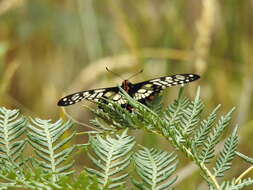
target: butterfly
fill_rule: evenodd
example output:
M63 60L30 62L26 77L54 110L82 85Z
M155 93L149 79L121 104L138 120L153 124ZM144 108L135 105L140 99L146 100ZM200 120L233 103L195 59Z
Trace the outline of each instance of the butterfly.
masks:
M153 100L155 96L159 94L163 90L168 87L176 86L177 85L182 85L198 80L201 76L194 74L178 74L174 75L156 78L138 83L133 84L128 80L123 80L121 87L123 89L133 98L143 104L145 104L146 100ZM62 98L58 101L58 106L67 106L78 103L83 100L86 100L97 103L100 102L105 102L106 99L112 100L114 102L119 104L123 107L130 111L132 110L132 107L128 104L126 99L121 95L118 87L110 87L106 88L102 88L77 92L66 96Z

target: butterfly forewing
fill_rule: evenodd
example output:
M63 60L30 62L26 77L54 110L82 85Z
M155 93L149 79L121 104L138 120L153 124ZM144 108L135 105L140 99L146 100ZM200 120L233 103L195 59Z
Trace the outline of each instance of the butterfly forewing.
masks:
M127 86L128 91L127 91L129 95L141 103L145 103L145 99L151 99L155 96L162 90L168 87L179 85L183 85L190 82L194 81L200 78L198 75L192 74L178 74L176 75L168 76L157 78L142 82L134 84L129 83L129 86ZM84 99L89 101L96 102L104 101L106 99L111 100L123 106L127 105L127 101L119 92L119 87L112 87L110 88L104 88L85 91L78 92L67 96L59 100L58 105L61 106L66 106L74 104L79 102ZM124 85L122 84L123 89Z
M110 88L104 88L91 90L78 92L70 95L66 96L59 100L58 105L59 106L68 106L79 102L85 99L93 102L98 102L105 99L112 99L119 94L119 90L118 87L112 87Z
M132 93L133 94L133 98L137 100L140 100L157 95L160 91L168 87L174 86L177 85L183 85L190 82L194 81L200 78L198 75L192 74L179 74L177 75L167 76L153 79L146 81L140 83L134 84L133 89L134 89Z

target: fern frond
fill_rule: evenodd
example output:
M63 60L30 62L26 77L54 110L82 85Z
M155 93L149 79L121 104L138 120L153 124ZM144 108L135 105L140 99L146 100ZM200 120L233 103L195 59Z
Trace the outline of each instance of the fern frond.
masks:
M221 185L221 189L224 190L239 190L243 188L253 184L253 180L250 178L246 179L244 179L240 181L237 184L235 179L234 179L230 181L224 181Z
M22 166L17 170L16 166L12 163L8 161L3 161L0 165L0 178L1 180L0 185L0 189L8 189L12 188L16 189L16 188L40 190L52 190L52 186L53 187L59 186L50 180L48 180L49 178L52 174L46 173L41 170L39 166L40 165L37 165L33 168L32 168L25 166L30 160L32 165L33 158L29 158L31 159L26 160Z
M245 161L249 163L249 164L253 164L253 158L252 158L241 153L236 151L236 153L235 151L236 155L243 159Z
M188 98L182 96L183 90L181 87L179 94L178 99L177 99L171 104L169 106L165 112L165 118L167 122L167 126L168 128L179 123L184 112L184 111L188 106L190 102Z
M202 150L199 156L200 162L204 163L208 163L210 159L214 157L214 148L216 144L217 144L220 137L222 133L228 125L231 119L231 115L234 110L234 108L226 114L226 115L221 117L221 118L218 122L218 124L214 127L212 132L207 138L207 142L204 142Z
M88 153L88 155L92 161L97 167L98 169L87 168L88 173L92 175L96 175L99 183L101 184L101 187L107 187L112 188L121 186L126 183L124 180L129 174L122 172L127 168L130 163L131 154L130 153L135 143L133 137L127 135L127 129L120 135L116 135L116 137L112 137L108 135L104 139L99 135L94 136L90 136L89 140L92 149L94 153L92 154Z
M183 111L183 116L181 119L182 134L185 136L188 136L192 131L199 121L200 120L199 116L203 109L203 104L200 99L200 88L198 88L196 96L194 101L191 102Z
M62 176L59 180L59 184L61 188L58 189L69 190L101 190L101 188L100 188L96 178L95 177L91 178L90 177L84 169L79 175L75 177L71 176Z
M201 125L198 129L194 135L193 140L192 138L192 143L193 147L198 148L196 147L201 146L206 139L209 132L213 125L216 118L217 111L219 110L220 106L219 104L211 113L205 121L204 119L201 123Z
M99 107L103 109L101 109L93 110L93 113L98 117L104 120L108 125L112 125L115 126L116 129L131 128L135 128L136 126L134 121L133 123L133 115L128 111L125 109L121 107L121 105L115 103L108 100L109 104L99 103ZM104 127L99 126L102 128ZM97 124L96 122L95 124Z
M26 130L26 119L22 116L20 116L20 114L18 110L10 110L3 107L1 107L0 110L0 150L1 154L0 155L0 159L7 160L13 164L17 164L18 167L21 163L20 162L20 158L21 154L23 151L25 146L26 140L18 140L18 139Z
M95 118L91 120L90 121L90 122L94 127L103 132L112 132L116 130L116 127L112 125L108 125L105 121L100 118Z
M239 189L240 185L236 182L230 181L222 183L217 180L217 177L223 176L225 171L230 169L231 163L236 153L235 150L238 142L235 130L232 135L226 140L223 150L218 157L212 173L206 163L209 163L214 156L214 152L215 148L231 119L231 115L234 109L230 111L224 116L221 117L215 126L216 115L220 105L217 106L208 117L200 123L200 127L197 127L201 117L201 113L204 108L199 96L200 88L198 91L195 100L191 101L182 95L183 91L181 87L178 98L165 110L164 114L160 114L135 100L120 88L121 94L133 108L132 113L130 113L125 109L123 109L118 105L112 102L108 105L105 105L104 113L109 123L117 128L142 128L150 132L162 135L172 143L176 149L181 151L199 166L204 178L208 184L210 190L223 189L234 186ZM154 161L156 154L152 155L153 150L143 149L141 153L139 152L134 155L137 170L142 182L134 181L135 186L140 189L166 189L170 188L170 182L174 183L175 177L172 181L162 175L158 175L158 168L155 164L160 164ZM95 156L90 156L93 162L99 169L97 170L89 169L90 173L96 175L103 188L110 184L111 180L104 182L108 178L104 171L106 160L107 151L97 146L96 151L94 147ZM245 181L244 185L252 182L250 181ZM163 163L162 156L158 160ZM163 166L161 170L167 168ZM225 186L221 189L221 184ZM116 183L115 187L120 186ZM237 180L239 182L240 176ZM121 184L125 183L121 181Z
M69 174L68 170L73 166L73 162L61 166L62 163L69 159L70 155L75 147L73 146L68 148L62 147L72 139L75 133L74 132L70 135L62 140L61 139L62 135L69 129L74 125L71 121L64 123L61 119L54 123L51 123L50 120L42 120L37 118L32 120L31 124L29 124L29 129L28 134L29 142L33 147L36 154L40 159L36 161L38 162L45 172L53 173L52 181L56 181L60 175L65 175Z
M228 138L225 142L224 147L222 151L219 156L218 160L216 162L214 170L214 176L216 177L220 177L224 176L224 172L230 168L232 164L231 162L235 156L235 152L238 144L238 137L236 133L237 131L237 127L236 127L233 132Z
M173 156L173 153L170 154L164 151L154 149L150 149L143 147L143 149L134 154L134 159L136 167L137 172L140 177L143 181L142 183L135 181L134 180L134 184L138 187L142 189L148 189L157 190L166 189L170 189L171 185L176 181L177 177L172 177L174 178L169 179L176 169L176 156Z
M120 105L114 102L109 101L109 104L104 104L100 103L99 106L103 109L99 109L92 112L97 116L102 119L109 125L115 126L116 129L122 129L126 128L137 129L142 128L152 130L158 125L154 124L157 120L158 119L154 119L159 116L146 106L142 104L141 104L129 96L126 92L121 92L133 107L135 114L131 113ZM155 117L154 116L155 113Z

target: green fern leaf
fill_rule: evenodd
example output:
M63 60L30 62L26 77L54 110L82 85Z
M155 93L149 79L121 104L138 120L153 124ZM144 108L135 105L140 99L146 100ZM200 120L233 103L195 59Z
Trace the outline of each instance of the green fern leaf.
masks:
M62 147L72 139L75 133L74 132L70 135L62 140L60 139L65 132L73 126L73 122L69 121L65 123L61 120L51 124L50 120L43 120L36 118L38 119L32 119L32 123L29 126L29 130L28 134L29 142L32 146L34 150L37 155L41 160L36 160L38 162L45 172L53 173L52 181L57 181L60 175L67 175L69 174L68 170L72 168L73 162L66 164L62 167L62 163L69 159L70 155L75 147L73 146L68 148Z
M192 143L193 147L198 148L196 147L201 146L206 139L209 132L213 125L216 118L217 111L219 110L220 106L219 104L211 113L208 117L207 120L203 120L200 127L196 132L193 138Z
M118 135L114 138L108 135L104 139L99 135L94 136L90 136L89 141L91 145L92 151L93 149L93 154L87 153L93 163L97 166L98 169L87 168L88 173L91 175L96 175L99 183L100 183L102 188L107 187L107 185L109 189L122 186L125 182L124 179L129 175L123 171L129 166L131 158L131 154L130 153L135 143L133 137L127 135L127 129L120 135Z
M20 162L20 157L25 147L26 140L16 140L22 135L23 135L26 130L26 120L22 115L21 117L18 110L10 110L3 107L1 107L0 110L0 150L1 154L0 155L0 159L6 160L12 163L13 164L17 164L17 168L21 163Z
M90 120L90 123L98 130L104 132L111 132L116 131L116 127L112 125L108 125L108 123L107 123L103 120L100 118L102 117L98 118L97 118Z
M239 152L235 152L237 156L238 156L244 160L245 161L249 163L249 164L253 164L253 158L247 156Z
M171 175L175 172L176 168L176 163L174 162L176 158L172 153L170 154L164 151L154 149L150 149L143 147L143 149L138 151L139 152L135 153L134 158L135 163L137 172L140 177L143 181L142 183L135 181L133 181L136 186L142 189L148 189L157 190L166 189L170 189L171 185L176 181L176 177L174 177L170 179Z
M225 142L223 151L221 152L219 157L217 161L216 162L214 170L214 176L219 177L220 177L224 176L224 172L229 169L230 169L231 165L232 165L231 161L232 161L236 153L235 153L238 143L238 137L236 133L237 131L237 127L236 127L233 132L228 138Z
M235 109L231 109L225 116L222 116L218 123L215 127L212 132L207 138L207 142L204 142L202 150L199 157L200 161L200 162L204 163L208 163L210 159L214 157L214 148L216 144L217 144L220 137L222 133L228 125L231 119L231 115L234 110Z
M184 136L188 136L192 131L198 123L200 119L199 118L201 111L202 113L203 108L203 104L200 99L200 88L198 88L196 96L194 101L193 101L183 110L183 114L181 120L182 133Z
M253 184L253 180L250 178L246 179L244 179L236 183L236 180L234 179L230 181L224 181L221 185L221 189L224 190L238 190L243 189L243 188Z
M180 92L177 100L176 100L171 104L170 104L168 108L165 112L165 118L167 121L168 128L172 126L173 125L177 125L180 121L185 109L187 108L190 102L188 98L182 96L182 90L180 90Z

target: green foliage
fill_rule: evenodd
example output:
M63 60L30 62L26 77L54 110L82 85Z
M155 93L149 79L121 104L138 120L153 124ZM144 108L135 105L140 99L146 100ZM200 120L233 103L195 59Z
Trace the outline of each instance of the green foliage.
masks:
M182 110L183 112L181 120L181 126L183 127L182 132L185 136L189 136L191 133L195 128L195 127L198 123L200 119L199 116L203 109L203 105L200 99L200 95L199 91L198 91L194 101L191 101L187 107L187 108Z
M236 154L235 152L238 144L238 138L236 132L237 132L237 128L235 128L232 134L229 136L225 142L224 147L225 148L221 151L217 161L216 162L214 170L214 176L217 177L223 177L224 175L224 171L229 170L232 164L231 162L234 158Z
M58 182L61 188L61 189L76 190L83 190L87 189L94 190L99 190L100 188L98 181L97 181L96 177L92 177L92 178L86 173L88 172L82 171L77 177L69 176L61 176L61 177ZM55 189L57 189L56 187Z
M237 180L233 179L231 180L233 181L224 181L221 185L221 189L224 190L222 189L227 190L238 190L243 189L243 188L253 184L253 182L251 178L247 178L249 179L245 179L239 182L239 183L235 181Z
M237 180L235 184L233 181L221 181L218 184L217 177L224 177L224 172L230 169L233 160L235 156L238 143L238 138L236 128L225 142L224 147L217 158L216 163L215 160L215 146L221 141L221 137L230 122L234 108L230 110L227 114L221 117L215 125L217 112L220 107L219 104L206 119L202 119L201 114L204 108L204 107L200 98L200 89L198 89L194 102L183 96L183 90L181 89L177 100L167 108L165 108L164 114L160 115L133 99L122 90L122 95L128 100L130 105L133 106L134 114L129 114L128 111L116 105L102 105L103 109L109 111L103 114L109 113L112 120L108 119L111 125L115 125L116 126L131 121L131 128L139 128L162 135L169 140L176 149L182 152L200 168L203 176L210 188L219 189L225 182L228 187L239 186L242 180ZM249 185L252 181L252 179L248 179L242 187ZM206 164L215 162L213 169ZM121 112L123 116L119 119L115 115ZM100 111L98 111L96 115L100 116Z
M247 162L251 164L253 164L253 158L251 158L241 153L236 151L236 153L235 151L236 155L243 159Z
M20 157L25 147L26 140L22 140L18 138L25 133L26 129L26 120L22 115L21 117L18 110L9 110L3 107L0 110L0 150L1 154L0 155L1 162L8 161L18 167L21 163L20 162Z
M101 185L101 187L105 187L112 188L119 187L125 184L124 180L128 175L128 173L124 172L129 165L131 156L131 151L135 143L133 137L127 135L127 129L121 135L117 135L113 138L107 135L105 139L98 135L94 136L90 136L89 141L95 156L89 153L88 154L93 163L97 166L98 170L87 168L88 173L92 175L97 175L98 181Z
M176 169L176 163L174 162L176 158L172 153L170 154L164 151L154 149L150 149L143 147L143 149L136 152L134 156L134 160L136 167L137 172L143 182L138 182L135 180L133 181L136 186L137 187L144 190L153 189L151 190L171 189L170 186L176 181L177 177L173 177L172 179L169 179Z
M207 140L208 141L204 142L203 147L202 149L199 157L201 162L203 162L208 163L210 159L214 157L214 149L215 145L219 142L219 139L222 134L227 126L228 126L229 122L231 119L231 115L234 109L231 110L231 111L227 113L227 115L221 117L221 118L216 126L214 127L212 132L211 132L206 136Z
M64 167L60 165L69 158L74 148L74 146L67 148L62 147L69 142L73 137L75 133L73 133L64 139L60 139L66 131L72 127L72 123L73 122L69 121L65 123L61 120L51 124L49 120L33 119L29 127L29 132L28 136L30 144L32 145L35 151L36 155L43 160L36 160L42 168L47 172L53 173L52 181L57 181L58 175L67 175L71 172L67 171L73 166L73 162L66 164L65 162Z
M217 144L222 144L222 137L231 120L233 109L217 120L219 105L205 118L201 118L205 107L200 98L200 89L198 89L196 97L193 101L183 96L183 91L181 88L178 98L164 110L160 100L153 104L143 105L133 99L122 90L122 94L133 108L133 113L112 102L108 104L100 104L101 109L93 111L98 117L91 121L94 126L99 127L99 133L104 132L104 134L90 133L88 144L85 144L88 156L94 165L94 168L86 168L78 175L73 168L74 161L69 160L73 157L73 151L84 146L69 144L75 135L72 129L73 123L69 121L64 122L60 120L53 122L36 118L29 121L16 110L9 110L5 108L0 108L0 189L19 188L42 190L49 190L68 189L73 190L92 189L96 190L125 189L130 185L130 180L136 188L145 190L150 189L156 190L165 189L172 189L177 178L174 173L177 165L176 155L165 151L141 146L141 150L134 151L135 139L127 134L129 129L142 129L152 133L159 134L170 142L176 150L180 152L199 167L201 175L206 182L210 190L239 190L253 184L252 178L243 178L247 173L252 170L253 166L246 170L237 178L228 179L226 175L231 169L233 160L236 155L252 164L252 158L237 152L238 141L237 126L226 139L222 150L216 154L215 149ZM30 144L36 156L27 158L23 152Z
M72 127L72 122L69 121L65 123L60 120L54 123L50 123L48 120L34 119L30 125L23 115L21 117L18 110L9 110L5 108L0 108L0 137L1 143L0 150L1 148L0 177L1 180L0 185L0 189L6 189L13 187L35 189L47 189L60 188L57 182L62 176L70 173L68 170L72 167L73 163L66 163L65 160L68 160L75 146L71 146L68 148L62 147L73 138L74 132L61 141L60 139L65 132ZM27 139L23 137L23 140L20 139L26 131L30 143L32 146L35 152L41 159L27 158L23 153ZM61 166L63 162L64 166Z
M201 125L197 130L197 131L194 136L192 140L192 145L195 147L201 146L205 140L207 135L208 135L210 130L211 130L213 124L214 124L216 117L217 112L220 107L220 105L218 105L211 113L207 119L202 121L201 124Z

